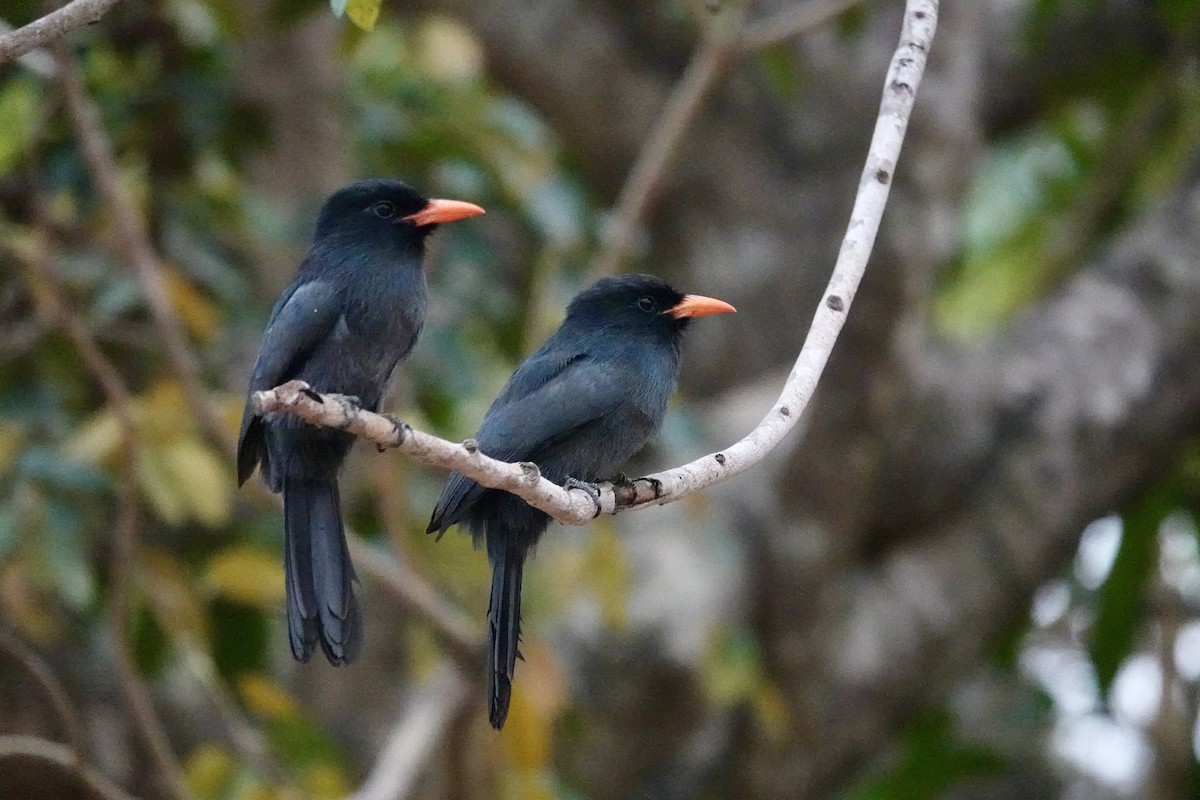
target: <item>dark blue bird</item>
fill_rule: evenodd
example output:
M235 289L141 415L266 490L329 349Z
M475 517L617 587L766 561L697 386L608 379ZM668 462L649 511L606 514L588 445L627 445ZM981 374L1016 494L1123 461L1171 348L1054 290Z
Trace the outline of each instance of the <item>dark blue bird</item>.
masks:
M458 201L427 199L406 184L390 180L366 180L332 194L320 211L312 244L297 273L273 308L250 379L248 393L269 389L294 379L306 381L317 391L356 396L364 408L377 411L394 367L411 352L422 327L426 311L426 283L422 265L426 238L439 224L483 213L480 207ZM345 432L311 426L292 417L273 415L258 417L251 411L249 393L238 444L238 479L241 486L259 465L266 486L284 495L286 603L291 652L298 661L307 661L318 643L331 663L338 666L354 660L361 644L361 616L352 585L354 577L340 517L337 473L355 438Z
M728 303L698 295L683 295L658 278L646 275L627 275L600 280L573 299L561 327L515 371L489 409L475 437L482 452L503 461L535 461L544 476L561 485L569 478L589 482L610 477L659 429L679 374L681 335L692 317L735 311ZM484 541L493 571L489 616L488 702L490 723L498 729L503 726L509 706L520 632L520 598L524 560L550 522L550 517L509 493L485 488L456 472L448 479L426 531L441 533L457 523L469 528L477 543Z

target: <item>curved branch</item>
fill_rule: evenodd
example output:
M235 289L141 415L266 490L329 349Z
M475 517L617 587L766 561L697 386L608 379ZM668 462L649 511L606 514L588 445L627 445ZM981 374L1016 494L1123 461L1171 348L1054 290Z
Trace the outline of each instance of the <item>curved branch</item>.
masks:
M58 720L61 732L79 764L83 763L85 757L83 728L77 710L72 703L66 690L48 665L40 656L18 639L0 629L0 650L8 652L14 661L21 666L43 692Z
M65 6L50 13L16 30L0 35L0 64L10 61L65 36L75 29L98 22L112 8L122 0L74 0Z
M17 770L13 764L4 765L6 761L26 760L35 762L78 778L92 792L92 796L105 800L134 800L131 796L94 769L78 761L74 752L67 746L34 736L9 734L0 736L0 771L6 775L6 788L11 789L14 774Z
M399 420L362 410L352 399L339 395L320 395L298 380L254 395L257 413L289 413L315 425L339 428L371 441L381 448L397 448L428 464L458 471L485 486L512 492L565 525L582 525L602 512L611 514L637 507L670 503L741 473L761 461L794 427L809 402L836 341L865 270L881 220L905 134L936 27L938 0L908 0L901 37L886 78L881 106L846 235L825 293L816 311L809 333L778 400L754 430L730 447L670 470L620 484L602 483L597 503L582 491L565 489L542 477L534 463L507 464L482 454L473 440L456 444L416 430Z

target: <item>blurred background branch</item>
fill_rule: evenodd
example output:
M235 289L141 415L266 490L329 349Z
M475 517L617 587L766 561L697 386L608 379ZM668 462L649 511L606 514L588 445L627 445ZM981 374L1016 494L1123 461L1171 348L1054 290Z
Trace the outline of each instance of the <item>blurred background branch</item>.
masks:
M119 0L73 0L64 6L18 29L0 32L0 65L62 38L77 28L98 22Z

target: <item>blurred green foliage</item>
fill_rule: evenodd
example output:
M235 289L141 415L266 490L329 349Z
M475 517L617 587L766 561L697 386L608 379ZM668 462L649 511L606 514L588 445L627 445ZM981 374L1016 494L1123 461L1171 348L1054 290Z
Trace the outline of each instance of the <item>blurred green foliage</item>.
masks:
M1047 88L1053 103L1048 110L989 146L976 173L962 218L961 255L942 284L935 306L935 320L947 335L970 338L996 330L1027 305L1052 291L1105 245L1108 235L1132 214L1152 203L1181 178L1178 167L1184 154L1200 136L1200 92L1185 44L1198 28L1185 22L1197 18L1195 0L1158 0L1155 11L1180 40L1162 49L1132 47L1115 51L1086 74L1064 70L1064 78ZM1026 46L1041 47L1040 33L1053 15L1089 3L1039 0Z

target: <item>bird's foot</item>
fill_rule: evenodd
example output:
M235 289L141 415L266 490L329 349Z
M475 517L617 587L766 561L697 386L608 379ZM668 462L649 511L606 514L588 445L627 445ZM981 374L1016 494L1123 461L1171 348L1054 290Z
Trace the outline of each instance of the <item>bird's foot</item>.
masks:
M595 506L595 512L593 515L593 519L599 516L602 510L601 500L600 502L601 493L599 487L592 483L576 479L572 477L568 477L563 486L569 491L573 489L581 490L591 498Z
M347 431L363 409L363 405L361 401L357 396L347 395L342 395L338 397L339 404L344 418L342 423L336 427L342 431Z
M394 430L393 435L396 443L380 444L376 444L376 449L381 454L391 447L397 447L401 446L412 431L412 427L395 415L388 413L379 414L392 423Z

